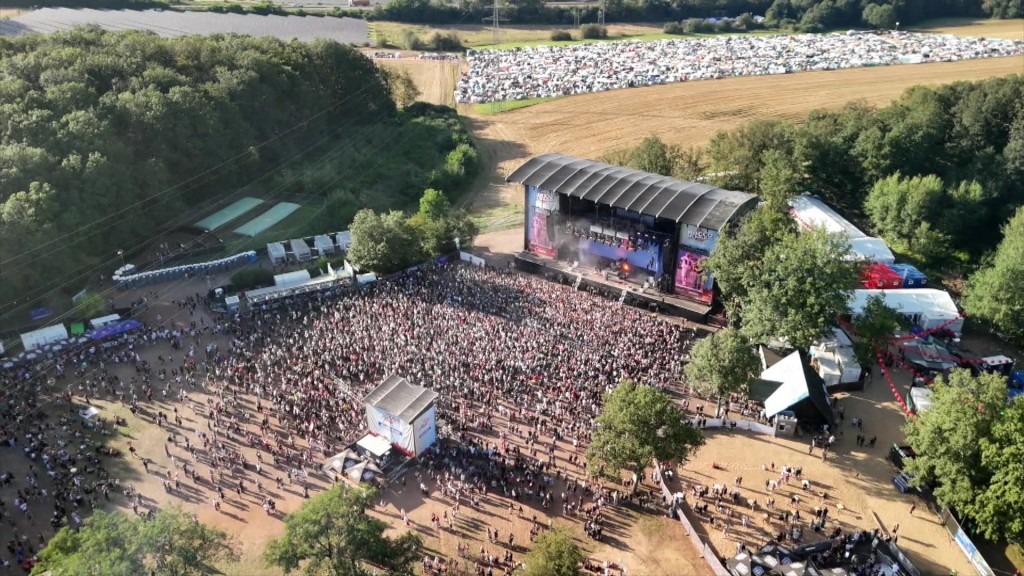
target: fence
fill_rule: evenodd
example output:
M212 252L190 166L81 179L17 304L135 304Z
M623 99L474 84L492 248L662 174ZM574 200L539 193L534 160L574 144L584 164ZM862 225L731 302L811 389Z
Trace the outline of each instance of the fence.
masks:
M705 562L716 576L731 576L728 571L719 559L714 549L706 542L701 539L699 533L693 526L686 513L689 508L688 503L683 502L675 505L677 512L675 516L680 522L694 546L700 553ZM658 483L667 502L673 502L676 498L665 484L660 463L655 461L654 465L657 472Z
M994 572L983 557L967 534L948 508L943 508L941 518L944 526L962 551L977 571L980 576L995 576Z
M212 272L226 271L235 267L253 263L257 261L256 251L249 251L225 258L213 261L130 274L130 270L120 269L112 278L115 285L120 289L132 288L161 282L177 280L186 277L192 277Z

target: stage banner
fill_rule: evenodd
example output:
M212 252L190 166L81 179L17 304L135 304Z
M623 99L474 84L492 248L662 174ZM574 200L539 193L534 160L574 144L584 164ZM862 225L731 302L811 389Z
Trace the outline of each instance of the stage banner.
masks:
M415 432L414 454L418 456L433 444L436 440L436 408L432 405L428 410L421 415L415 422L413 427Z
M674 284L677 294L709 304L713 301L713 279L709 276L705 278L702 273L702 265L707 256L680 249L678 257Z
M410 454L412 453L413 432L412 427L403 422L398 416L386 410L376 407L367 406L366 410L368 427L370 431L386 439L397 448Z
M691 252L698 252L709 256L718 241L719 235L717 231L688 224L682 228L680 236L680 245L689 248Z

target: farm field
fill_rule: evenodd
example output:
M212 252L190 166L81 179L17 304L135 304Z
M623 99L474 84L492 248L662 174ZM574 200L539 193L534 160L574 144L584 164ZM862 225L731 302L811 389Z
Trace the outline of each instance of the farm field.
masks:
M394 22L378 21L373 23L375 41L385 37L391 44L401 44L403 33L407 30L424 39L435 33L455 33L465 46L472 48L494 48L494 35L491 27L480 25L417 25ZM551 32L560 30L569 31L579 36L570 26L530 25L511 25L501 28L500 48L519 46L538 43L549 44L560 44L550 42ZM656 36L665 37L661 24L607 24L609 40L631 39L652 39Z
M883 107L913 85L935 85L961 80L976 80L1024 72L1024 56L1008 58L801 73L775 76L733 78L620 90L562 98L495 115L478 115L470 105L463 106L486 161L493 167L491 177L470 206L473 212L483 217L519 199L512 187L505 186L502 179L530 156L553 151L596 160L611 150L633 145L653 134L668 142L689 146L703 146L718 130L728 130L755 119L778 118L798 121L814 108L838 108L855 99Z
M382 59L374 61L378 64L391 69L408 72L421 93L419 100L435 104L454 106L454 89L459 73L459 64L455 62L438 60L422 60L412 58L394 60Z
M923 31L964 36L1020 40L1024 40L1024 19L1002 20L943 19L926 22L921 26L912 28L916 31Z

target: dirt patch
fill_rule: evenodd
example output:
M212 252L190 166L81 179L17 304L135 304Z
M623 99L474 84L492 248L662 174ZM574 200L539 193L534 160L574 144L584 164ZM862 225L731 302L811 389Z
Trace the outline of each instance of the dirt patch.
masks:
M391 69L407 72L421 92L419 100L435 104L454 106L454 92L458 77L458 63L449 61L433 60L422 60L414 58L405 58L401 59L379 59L376 63Z

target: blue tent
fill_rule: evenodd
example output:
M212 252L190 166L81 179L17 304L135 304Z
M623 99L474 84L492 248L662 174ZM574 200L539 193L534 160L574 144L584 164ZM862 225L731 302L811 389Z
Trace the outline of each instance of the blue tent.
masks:
M127 320L121 322L110 324L97 329L91 330L85 334L90 340L95 341L101 340L112 337L141 328L141 324L133 320Z
M900 264L898 263L887 266L891 269L903 280L903 288L917 288L924 287L927 283L928 277L910 264Z

